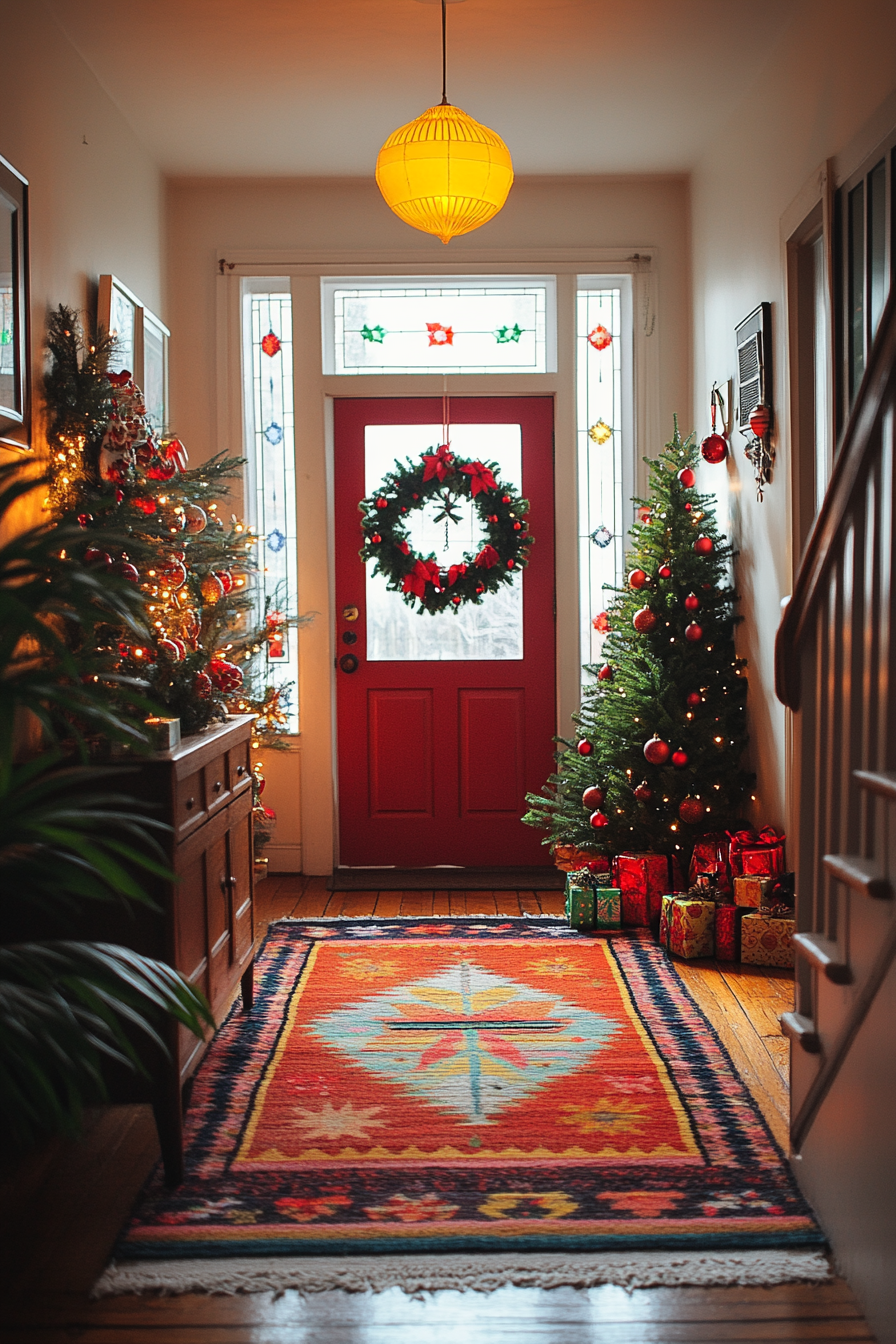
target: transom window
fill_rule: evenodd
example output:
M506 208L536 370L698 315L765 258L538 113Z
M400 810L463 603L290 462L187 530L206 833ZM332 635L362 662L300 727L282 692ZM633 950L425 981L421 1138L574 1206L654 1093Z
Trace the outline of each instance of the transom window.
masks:
M529 374L551 372L556 369L556 302L554 277L452 277L450 281L426 278L322 280L324 346L323 361L325 374Z

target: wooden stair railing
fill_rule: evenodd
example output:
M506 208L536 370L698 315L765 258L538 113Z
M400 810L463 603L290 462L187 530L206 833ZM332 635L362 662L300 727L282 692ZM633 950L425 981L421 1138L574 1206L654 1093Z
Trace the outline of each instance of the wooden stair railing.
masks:
M796 1047L819 1059L814 1078L809 1063L795 1070L791 1145L798 1154L896 958L896 914L892 898L896 861L889 837L896 831L896 681L896 537L896 289L885 308L824 501L811 534L777 636L775 652L776 689L779 699L793 711L793 754L795 785L795 867L797 876L796 1011L782 1016L782 1028Z

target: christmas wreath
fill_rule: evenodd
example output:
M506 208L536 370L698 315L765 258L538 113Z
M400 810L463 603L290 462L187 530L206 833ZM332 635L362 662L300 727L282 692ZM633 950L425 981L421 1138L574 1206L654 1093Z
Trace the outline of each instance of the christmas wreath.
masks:
M528 502L499 480L497 464L459 458L445 444L423 453L419 464L410 459L386 474L379 489L359 504L365 538L360 554L364 561L374 560L374 572L384 575L389 589L401 593L407 603L434 614L446 610L458 611L465 602L480 603L484 594L497 591L528 563L528 550L533 541L527 523ZM434 521L459 522L457 507L461 501L471 500L481 520L486 538L478 553L465 553L462 560L443 569L433 554L421 556L411 549L406 523L413 512L424 507L432 499L441 505Z

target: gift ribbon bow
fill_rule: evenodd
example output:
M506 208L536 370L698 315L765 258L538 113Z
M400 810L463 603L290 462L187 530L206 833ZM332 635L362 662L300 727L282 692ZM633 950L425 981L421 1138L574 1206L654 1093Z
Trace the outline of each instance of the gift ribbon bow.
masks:
M431 560L424 561L418 559L415 564L414 569L404 576L402 593L413 593L422 600L425 596L426 584L431 582L436 589L440 591L439 578L439 568L435 561Z
M737 853L744 849L751 848L773 848L783 843L786 838L784 834L769 826L764 828L759 834L751 830L743 830L736 832L728 832L732 853Z
M441 484L446 477L454 473L454 458L447 443L438 447L435 454L422 454L425 467L423 480L424 484L435 476Z
M490 469L481 462L477 461L461 467L461 471L471 477L472 497L475 499L479 493L497 488L497 483Z
M487 569L494 567L499 562L499 555L495 548L488 543L475 559L476 566Z
M463 563L452 565L448 568L447 583L449 587L454 585L459 577L462 577L466 572L467 566Z

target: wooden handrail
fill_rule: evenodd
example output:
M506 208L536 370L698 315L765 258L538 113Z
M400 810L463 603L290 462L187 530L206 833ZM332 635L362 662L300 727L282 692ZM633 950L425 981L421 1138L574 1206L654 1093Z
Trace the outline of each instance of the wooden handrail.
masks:
M874 449L876 433L891 401L896 380L896 291L894 287L887 302L870 354L869 361L844 433L825 498L809 538L799 569L791 599L786 608L777 633L775 649L775 684L778 698L794 711L799 708L801 691L799 650L807 623L823 590L823 581L836 553L835 541L854 502L857 491L864 488L866 459Z

